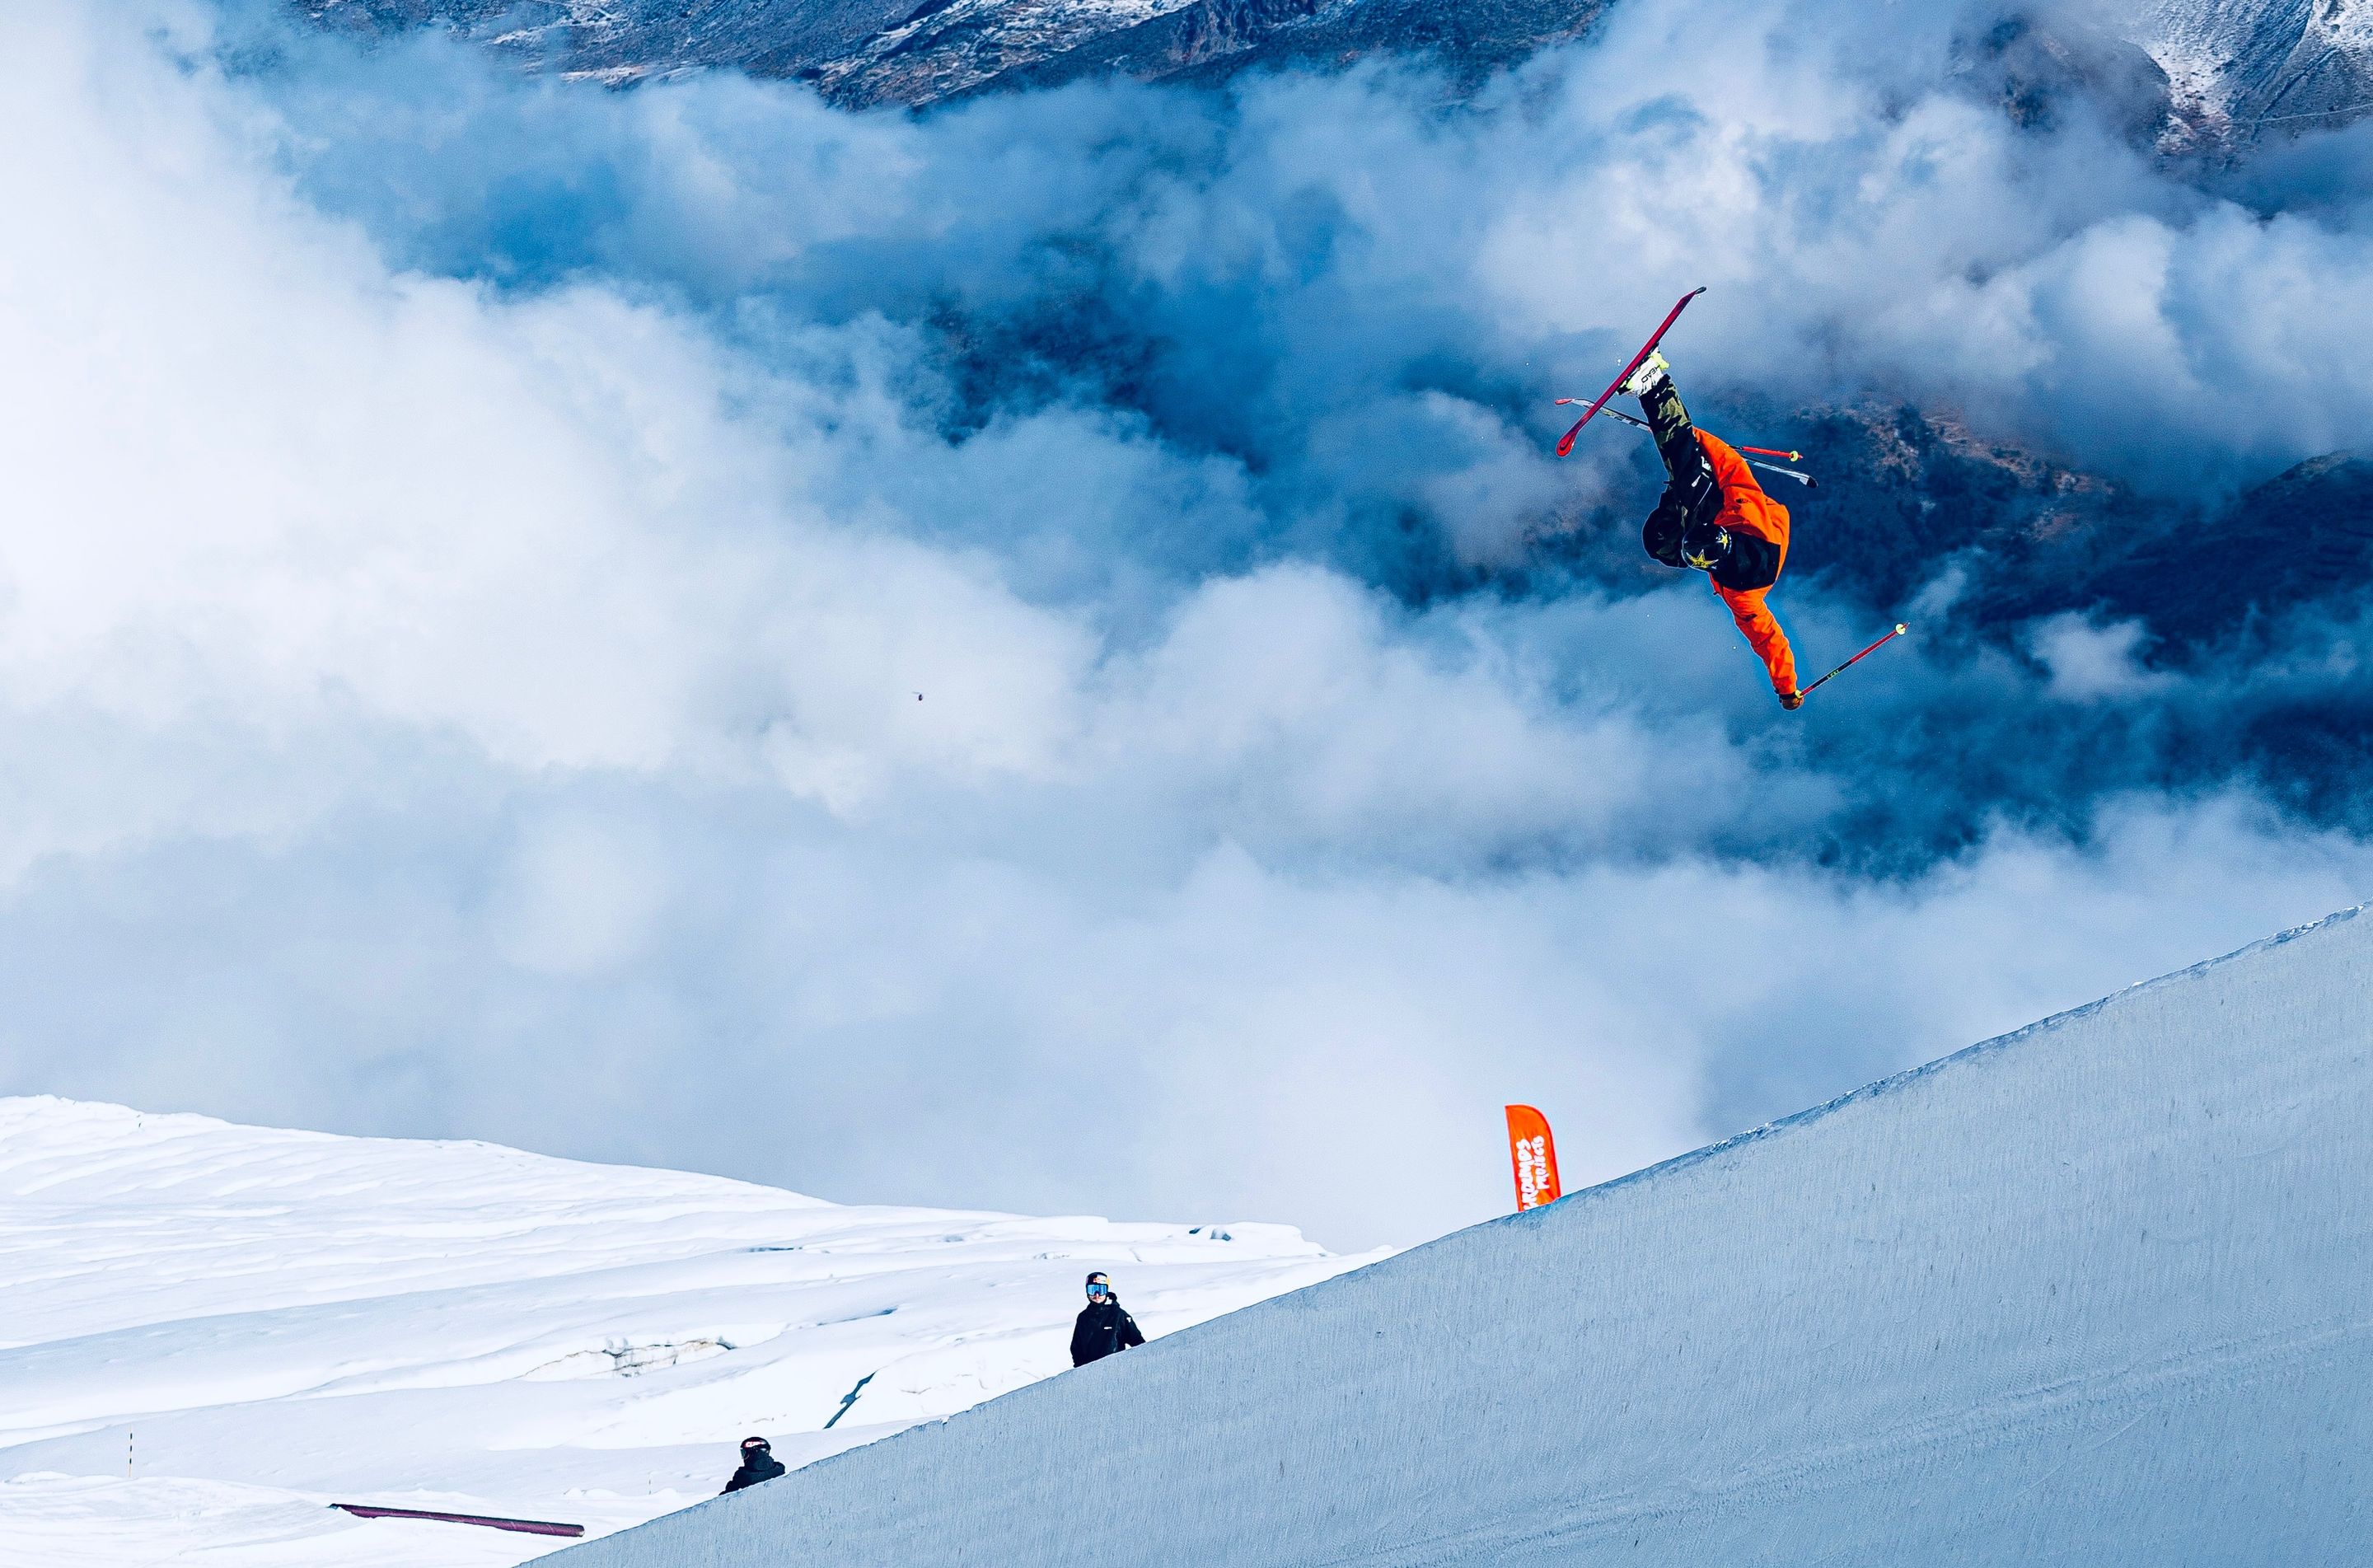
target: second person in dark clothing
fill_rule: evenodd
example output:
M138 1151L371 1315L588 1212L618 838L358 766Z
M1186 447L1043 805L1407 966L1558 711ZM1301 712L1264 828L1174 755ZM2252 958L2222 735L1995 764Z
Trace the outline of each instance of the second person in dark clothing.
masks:
M723 1491L730 1493L787 1474L785 1467L772 1457L768 1441L760 1435L743 1439L741 1448L742 1462Z
M1087 1304L1076 1320L1071 1344L1071 1355L1075 1368L1145 1342L1144 1337L1128 1313L1118 1303L1104 1272L1092 1272L1086 1277Z

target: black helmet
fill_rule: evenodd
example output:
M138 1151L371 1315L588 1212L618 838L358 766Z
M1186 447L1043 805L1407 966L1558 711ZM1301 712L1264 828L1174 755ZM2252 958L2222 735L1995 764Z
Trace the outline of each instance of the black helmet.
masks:
M1716 524L1691 527L1684 534L1681 546L1682 562L1686 567L1711 572L1722 565L1729 556L1733 540L1727 530Z
M741 1449L744 1455L770 1453L770 1444L765 1437L753 1435L742 1441Z
M1100 1288L1103 1293L1110 1294L1110 1286L1108 1278L1104 1271L1092 1271L1086 1276L1085 1286L1088 1293L1092 1296L1099 1293Z

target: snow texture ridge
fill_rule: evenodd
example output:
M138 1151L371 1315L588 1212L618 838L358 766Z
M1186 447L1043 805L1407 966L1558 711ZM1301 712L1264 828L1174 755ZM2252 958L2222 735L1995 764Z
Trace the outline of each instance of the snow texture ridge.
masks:
M682 1507L720 1487L745 1433L765 1433L789 1464L848 1448L1061 1370L1086 1269L1111 1270L1149 1333L1156 1335L1350 1268L1284 1226L1140 1224L838 1204L715 1177L562 1161L489 1145L371 1140L270 1130L47 1098L0 1099L0 1565L110 1568L189 1559L219 1565L508 1564L551 1550L551 1539L438 1524L359 1521L328 1510L337 1501L579 1522L599 1533Z
M1011 1564L2292 1564L2373 1559L2373 920L2343 915L1968 1050L1785 1121L1534 1211L1481 1226L740 1494L563 1553L555 1568Z

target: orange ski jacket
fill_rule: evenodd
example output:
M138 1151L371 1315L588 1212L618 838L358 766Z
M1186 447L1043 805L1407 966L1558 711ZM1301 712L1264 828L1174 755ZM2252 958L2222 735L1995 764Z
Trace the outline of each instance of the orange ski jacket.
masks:
M1726 529L1756 535L1775 545L1779 553L1774 577L1784 568L1790 539L1790 520L1788 510L1763 491L1746 461L1727 443L1701 429L1695 431L1719 485L1722 503L1715 521ZM1713 584L1744 636L1766 667L1776 694L1785 696L1797 690L1797 674L1789 639L1764 601L1769 586L1748 590L1736 590Z

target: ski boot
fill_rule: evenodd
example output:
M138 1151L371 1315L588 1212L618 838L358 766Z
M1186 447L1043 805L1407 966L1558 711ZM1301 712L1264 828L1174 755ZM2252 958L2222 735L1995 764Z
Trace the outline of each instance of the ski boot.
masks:
M1640 398L1643 403L1652 396L1660 386L1669 384L1671 380L1669 365L1659 351L1653 351L1621 384L1619 390L1622 394Z

